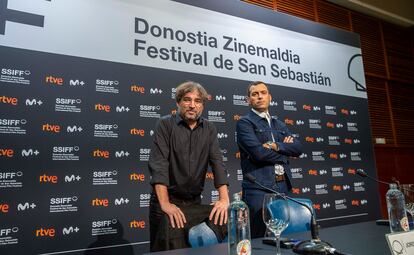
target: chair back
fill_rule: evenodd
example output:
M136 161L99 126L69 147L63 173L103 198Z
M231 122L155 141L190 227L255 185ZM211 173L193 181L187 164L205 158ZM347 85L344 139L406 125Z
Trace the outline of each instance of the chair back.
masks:
M311 214L309 210L305 207L299 204L292 201L288 200L288 204L290 209L290 219L288 227L281 233L284 235L294 233L309 231L310 230ZM311 208L312 212L314 213L312 201L310 199L300 198L294 198L298 201L307 205ZM274 215L277 215L278 206L275 204L270 207ZM277 202L279 201L274 201Z

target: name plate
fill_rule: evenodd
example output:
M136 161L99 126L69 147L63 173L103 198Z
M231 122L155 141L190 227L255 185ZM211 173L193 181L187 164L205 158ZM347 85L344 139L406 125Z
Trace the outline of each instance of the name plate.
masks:
M386 238L392 255L414 255L414 231L410 231L406 232L402 232L390 234L386 234Z

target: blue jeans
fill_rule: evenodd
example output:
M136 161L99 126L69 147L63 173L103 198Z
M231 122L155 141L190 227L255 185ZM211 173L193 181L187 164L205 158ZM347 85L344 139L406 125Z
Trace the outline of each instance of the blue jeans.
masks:
M252 188L244 188L242 191L242 200L248 205L250 213L251 238L260 238L264 236L266 231L266 226L264 223L262 215L262 206L264 195L271 192L260 189ZM271 188L279 192L287 194L288 190L287 185L285 181L276 182L276 184Z

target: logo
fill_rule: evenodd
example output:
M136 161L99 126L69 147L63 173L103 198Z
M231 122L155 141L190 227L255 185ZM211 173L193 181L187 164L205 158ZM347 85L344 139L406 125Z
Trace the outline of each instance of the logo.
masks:
M95 124L94 127L94 137L113 138L118 138L118 132L117 134L118 125L116 124Z
M60 77L55 77L51 75L45 77L45 82L46 84L50 84L54 85L61 86L63 85L64 79Z
M32 98L34 99L26 99L25 101L25 105L28 106L40 106L44 103L39 99Z
M71 160L75 161L79 160L79 156L74 153L79 152L80 149L79 146L54 146L52 150L52 160Z
M308 174L310 175L317 176L318 175L318 171L314 169L310 169L309 171L308 169Z
M104 150L97 149L92 152L92 156L96 158L103 158L108 159L110 156L110 152L105 150Z
M150 94L162 94L163 91L161 89L155 88L150 88Z
M105 198L105 199L96 198L91 201L91 205L97 207L108 207L109 203L109 200Z
M79 133L83 131L83 128L81 126L77 126L75 125L73 126L67 126L67 132L69 133L73 133L77 132Z
M17 206L17 210L19 211L23 211L31 209L33 210L36 206L36 204L27 202L23 203L19 203Z
M302 193L306 193L310 192L311 189L308 187L303 187L302 189Z
M115 179L115 176L117 176L117 171L115 170L111 171L94 171L93 174L93 181L92 179L93 185L117 185L117 179Z
M296 102L297 101L290 101L285 100L283 101L284 109L284 110L291 111L297 111Z
M226 99L226 97L222 95L216 95L215 98L216 101L225 101ZM234 100L234 95L233 98Z
M313 143L315 142L315 138L313 137L309 137L308 135L305 139L306 142Z
M2 103L10 105L17 106L18 104L18 98L13 97L1 96L0 97L0 103Z
M120 83L116 80L107 80L97 79L96 82L96 86L95 88L96 92L100 92L117 94L119 93L119 89L117 88L119 84Z
M85 84L85 82L77 79L76 80L72 80L72 78L69 82L69 85L72 86L84 86Z
M0 212L3 213L8 213L9 211L9 205L7 204L0 204Z
M110 105L106 105L98 103L99 104L95 104L95 110L98 111L110 112L111 110L111 109ZM116 111L118 112L118 107Z
M5 148L0 148L0 157L10 158L14 156L14 151L13 149Z
M81 111L80 105L82 102L82 100L81 99L61 98L56 98L55 103L55 111L60 112L67 112L80 113ZM95 106L95 107L97 111L97 106Z
M130 108L125 106L116 106L116 112L121 112L119 113L125 112L129 112L130 110Z
M309 128L314 129L320 129L322 128L321 124L321 120L319 119L309 119Z
M58 176L54 175L49 175L51 176L44 174L39 177L39 182L42 183L42 182L46 183L50 183L57 184L58 182Z
M21 157L25 157L36 156L40 154L40 153L37 149L33 150L34 149L22 149L21 155L23 156Z
M150 148L140 148L139 153L140 153L139 158L142 161L148 161L149 159L150 154L151 150Z
M114 204L117 205L124 205L129 203L129 199L128 198L124 198L122 197L118 199L118 198L115 199Z
M325 108L325 114L330 115L337 115L336 108L335 106L330 106L326 105Z
M233 95L233 105L248 106L247 99L247 97L243 95Z
M132 220L129 224L130 228L134 228L143 229L146 227L146 224L144 220Z
M335 124L331 122L327 122L326 125L326 127L330 128L334 128L335 126Z
M10 21L16 23L24 24L27 25L40 27L44 27L44 16L26 12L10 9L7 8L8 2L8 0L4 0L2 1L2 5L0 9L0 34L5 36L6 21Z
M353 123L349 122L347 124L347 130L350 131L354 131L354 132L358 131L357 123Z
M127 157L131 154L127 151L115 151L115 157L118 158Z
M349 115L349 110L343 108L342 110L341 108L341 113L345 115Z
M295 194L300 194L300 189L298 188L292 188L292 193Z
M12 233L16 233L20 230L19 229L18 227L12 227L14 228L0 229L0 237L5 236L7 236L11 234Z
M228 135L225 133L218 133L217 136L218 139L228 138Z
M304 121L302 120L296 120L296 125L301 126L299 125L304 125Z
M321 205L318 203L314 203L313 206L314 210L320 210L321 209Z
M235 157L236 159L240 159L241 157L240 152L239 151L235 153Z
M77 233L81 230L76 226L76 227L71 226L69 227L65 227L62 229L62 233L63 235L67 235L75 233Z
M102 235L115 234L119 233L116 227L117 222L118 223L117 219L113 219L111 220L93 221L92 224L92 232L91 230L92 236Z
M139 198L140 200L140 208L149 207L150 202L151 194L147 194L149 193L145 194L140 194Z
M131 85L130 87L130 91L135 93L144 94L145 94L145 87L136 85Z
M41 229L37 229L35 232L36 237L51 237L51 238L55 237L56 232L54 228L39 228Z
M294 125L294 120L287 118L285 118L284 121L286 125Z
M67 182L73 182L78 181L78 183L81 179L81 176L78 175L76 176L72 174L73 175L68 176L70 175L66 175L64 178L64 181Z
M213 111L209 110L208 113L208 120L214 122L216 122L225 123L226 121L224 117L227 114L223 111Z
M241 116L239 115L234 115L233 118L234 121L236 121L240 120Z
M205 178L206 179L214 180L214 174L211 172L207 172Z
M133 173L131 174L130 175L130 179L131 181L135 181L144 182L145 180L145 174Z
M329 156L331 159L338 159L338 154L336 153L330 153Z
M22 135L26 134L26 131L23 126L27 124L27 120L25 119L0 119L0 135L1 133L6 134L15 134Z
M316 184L315 187L315 194L318 195L324 194L328 194L328 185L326 184Z
M47 123L42 125L42 131L53 133L60 133L61 128L60 125L56 125Z
M307 111L311 111L312 110L312 106L311 105L307 105L305 103L302 107L303 109Z
M349 79L355 83L355 89L358 91L362 91L362 92L366 91L366 87L364 84L364 77L362 56L361 54L356 54L350 58L348 65L348 75Z
M141 137L145 136L145 130L141 129L132 128L131 130L130 128L130 134L132 135L141 136Z

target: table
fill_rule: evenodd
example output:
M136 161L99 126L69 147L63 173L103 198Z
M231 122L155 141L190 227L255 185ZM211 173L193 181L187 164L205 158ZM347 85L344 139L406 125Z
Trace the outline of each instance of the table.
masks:
M325 228L320 230L320 238L325 241L332 243L333 247L345 253L355 255L391 255L386 241L385 234L390 232L389 227L376 225L375 221L368 222L365 222L340 226ZM169 251L150 253L146 253L153 255L196 255L227 254L227 243L217 245L199 248L195 248L181 249ZM271 255L275 254L275 247L273 246L262 244L262 239L253 239L252 244L253 249L251 254L256 255ZM287 237L306 240L310 238L310 232L305 232L289 235ZM282 249L282 255L289 255L296 254L292 250Z

